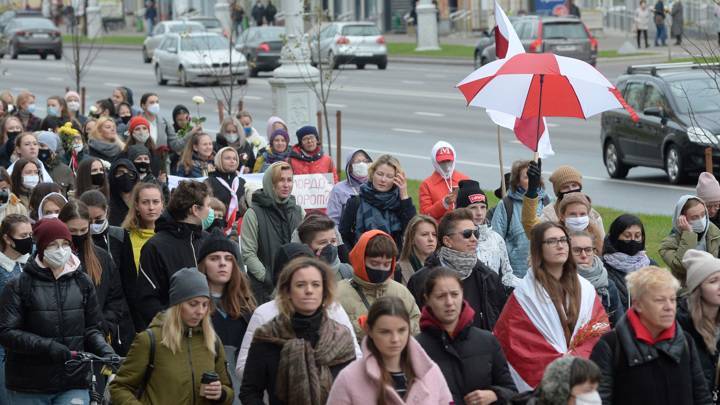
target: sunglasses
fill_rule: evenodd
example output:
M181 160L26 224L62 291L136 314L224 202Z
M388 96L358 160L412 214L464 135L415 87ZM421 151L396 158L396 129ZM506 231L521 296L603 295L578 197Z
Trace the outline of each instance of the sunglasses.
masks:
M459 234L465 239L469 239L474 235L476 239L479 239L480 233L479 229L477 228L473 228L475 229L466 229L462 231L451 233L448 235Z

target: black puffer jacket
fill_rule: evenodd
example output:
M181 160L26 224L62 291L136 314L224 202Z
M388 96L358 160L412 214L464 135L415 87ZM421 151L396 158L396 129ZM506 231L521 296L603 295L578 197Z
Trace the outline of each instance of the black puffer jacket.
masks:
M718 388L716 382L716 376L718 369L718 362L720 359L720 342L717 342L714 354L710 352L703 338L695 327L689 312L687 299L678 300L677 320L679 324L692 339L697 349L699 359L710 393L713 394ZM719 403L716 398L714 403Z
M140 259L140 267L137 281L135 302L129 306L137 308L146 328L158 312L167 308L169 296L170 278L174 273L183 268L190 267L197 267L197 253L205 236L200 225L195 225L176 221L165 211L156 222L155 227L156 234L143 246Z
M53 361L51 354L66 350L91 352L104 357L115 353L105 341L99 327L102 321L95 290L89 277L78 267L56 279L49 269L40 267L33 256L28 262L21 276L10 281L0 296L0 342L7 352L6 365L6 385L8 389L21 392L49 394L88 387L87 370L81 369L67 372L62 361Z
M500 278L497 273L489 269L478 260L470 276L463 281L464 298L468 302L475 312L473 326L489 331L492 331L503 308L507 297ZM413 295L419 308L423 307L425 302L424 297L425 282L432 268L445 265L440 261L437 253L433 253L426 261L424 267L412 275L408 282L407 287Z

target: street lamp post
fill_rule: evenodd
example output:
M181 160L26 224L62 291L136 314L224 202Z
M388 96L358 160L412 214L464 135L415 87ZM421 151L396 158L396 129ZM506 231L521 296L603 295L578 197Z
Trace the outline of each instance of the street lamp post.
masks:
M274 77L269 80L272 90L273 113L285 120L290 134L302 126L312 123L316 115L317 109L316 95L311 88L318 82L318 70L310 65L310 51L307 42L303 40L302 0L282 0L282 10L284 15L286 34L286 42L281 51L281 66L274 70Z

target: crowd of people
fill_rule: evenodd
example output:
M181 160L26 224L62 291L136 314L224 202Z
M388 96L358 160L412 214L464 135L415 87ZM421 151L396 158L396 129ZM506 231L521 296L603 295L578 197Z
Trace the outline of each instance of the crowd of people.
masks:
M583 190L583 175L577 168L560 165L544 183L541 161L515 161L506 177L508 191L493 190L499 201L494 208L480 182L456 169L457 151L447 141L429 145L433 162L414 202L400 159L391 155L373 156L362 149L349 154L341 173L323 150L317 128L303 125L292 139L281 117L270 117L263 135L254 127L252 114L242 110L221 122L219 134L209 134L181 104L165 119L158 94L144 93L136 106L131 89L119 87L82 116L79 96L74 92L47 98L47 117L36 117L36 97L30 93L0 92L0 354L0 404L88 404L90 370L66 365L77 351L125 358L108 388L113 403L338 404L657 404L717 404L720 325L720 184L710 172L700 175L695 195L683 196L675 206L672 224L658 251L664 263L655 263L646 250L647 238L643 221L632 213L603 219ZM326 208L306 210L293 197L294 175L329 174L334 184ZM248 173L259 173L261 185L245 180ZM171 174L184 178L169 187Z

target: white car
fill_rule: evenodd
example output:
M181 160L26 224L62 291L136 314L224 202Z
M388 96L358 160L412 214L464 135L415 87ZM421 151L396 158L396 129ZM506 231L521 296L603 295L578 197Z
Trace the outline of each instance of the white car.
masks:
M170 20L172 21L163 21L157 24L154 28L151 36L148 36L144 41L142 51L143 61L150 64L155 50L162 42L166 34L173 33L205 32L206 30L204 26L199 22L183 21Z
M225 81L235 81L239 84L247 84L248 72L248 65L245 57L231 46L227 39L217 34L209 33L191 33L189 34L166 34L160 46L156 50L152 60L156 78L158 85L165 85L169 79L177 80L182 86L188 86L193 83L219 83Z
M376 64L381 71L387 68L387 50L384 38L375 24L364 22L335 22L319 27L319 45L317 35L318 27L314 28L308 38L311 52L311 60L313 64L326 63L334 69L344 64L355 64L358 69L363 69L366 64Z

